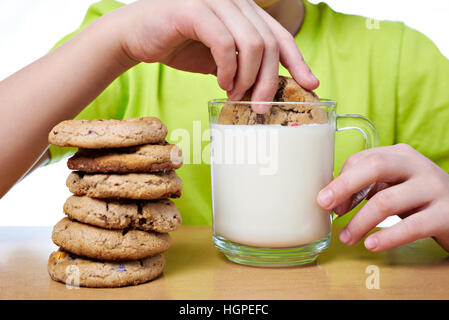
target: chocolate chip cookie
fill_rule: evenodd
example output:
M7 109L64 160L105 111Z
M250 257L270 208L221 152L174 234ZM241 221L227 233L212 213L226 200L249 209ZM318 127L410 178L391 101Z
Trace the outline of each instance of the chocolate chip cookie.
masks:
M54 226L52 234L52 239L55 244L67 251L79 255L95 259L115 261L124 260L134 260L144 258L164 252L171 246L171 240L169 234L149 231L131 230L108 230L70 220L69 218L64 218Z
M64 205L64 212L70 219L107 229L124 229L128 228L149 231L154 231L164 233L176 230L181 224L182 220L179 211L173 202L168 199L155 200L151 201L139 200L125 200L97 199L84 196L71 196L66 201Z
M157 117L142 117L122 120L117 120L113 119L107 120L104 119L92 120L83 119L79 120L67 120L58 124L50 131L48 139L51 144L62 147L73 147L97 149L106 148L116 148L133 146L151 143L164 143L167 133L167 128Z
M178 146L169 144L158 145L152 144L146 144L132 147L109 149L81 149L72 157L68 160L67 164L69 169L92 173L119 173L162 172L177 169L183 164L182 152Z
M174 171L162 173L149 173L109 174L91 174L75 171L70 173L66 183L70 191L76 195L85 195L96 198L123 198L143 200L150 200L166 198L177 198L181 196L182 188L182 182Z
M322 124L327 123L328 120L326 111L319 106L312 104L320 101L318 97L314 92L304 89L291 78L279 76L278 88L274 100L276 102L300 102L300 104L273 105L269 111L264 114L258 114L254 112L249 104L227 103L223 106L218 119L218 124L233 125L277 124L286 126L294 124L302 125L303 124L313 124L311 123ZM250 101L251 91L247 91L242 101ZM306 103L311 101L311 105Z
M53 280L75 286L88 287L118 287L141 284L154 279L162 273L165 265L165 259L161 254L133 261L115 262L94 260L92 259L80 257L60 249L50 254L47 267L49 275Z

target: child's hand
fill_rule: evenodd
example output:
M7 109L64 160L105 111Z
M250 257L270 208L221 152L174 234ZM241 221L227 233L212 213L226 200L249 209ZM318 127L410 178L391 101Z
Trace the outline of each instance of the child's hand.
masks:
M137 62L160 62L181 70L217 75L219 86L228 92L228 97L234 100L242 98L245 92L254 85L252 100L259 101L272 101L277 88L279 61L286 67L297 82L307 89L315 89L319 83L305 62L291 34L266 12L250 0L151 0L142 0L118 10L122 15L116 14L115 18L124 26L122 45L129 57Z
M379 231L367 237L364 243L367 249L374 251L386 250L423 238L432 236L445 250L449 252L449 175L431 161L406 144L375 148L360 152L348 158L343 167L339 176L321 191L318 196L318 204L323 208L328 210L333 209L337 215L343 215L355 206L353 199L358 198L354 195L364 188L376 183L368 196L369 200L352 219L340 234L340 240L346 244L352 245L359 241L367 233L387 217L396 214L404 219L392 227Z

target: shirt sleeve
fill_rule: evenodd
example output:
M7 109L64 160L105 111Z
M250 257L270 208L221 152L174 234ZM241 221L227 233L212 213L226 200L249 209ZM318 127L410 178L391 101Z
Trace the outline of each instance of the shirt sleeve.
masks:
M441 53L433 42L418 31L405 27L402 40L398 74L397 108L396 143L407 143L440 166L444 170L449 173L449 64L449 60Z
M83 109L74 119L96 119L100 118L109 119L122 119L127 104L128 94L127 86L128 84L128 72L125 72L111 83L97 98ZM123 6L123 4L110 0L106 0L94 4L90 6L81 25L77 30L63 38L55 45L53 49L61 45L79 33L83 29L95 20L106 13ZM64 148L51 145L49 149L50 155L50 159L49 164L56 162L65 157L69 156L75 152L77 148Z

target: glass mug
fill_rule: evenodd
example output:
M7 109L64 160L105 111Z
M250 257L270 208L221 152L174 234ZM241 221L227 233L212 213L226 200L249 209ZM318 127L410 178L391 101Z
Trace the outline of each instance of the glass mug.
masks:
M258 124L262 116L250 112L252 101L229 101L217 99L209 102L208 107L209 112L213 223L213 240L216 247L231 261L247 265L270 267L279 267L299 265L312 262L330 245L332 214L320 208L316 201L317 195L333 178L334 148L334 132L352 129L362 132L365 140L365 148L378 146L378 133L371 121L360 115L335 115L335 102L328 100L317 102L257 102L257 104L271 104L273 114L279 110L296 108L295 117L303 123L290 122L286 113L278 112L278 120L284 118L284 125L274 124ZM230 119L237 117L252 117L252 125L234 125Z

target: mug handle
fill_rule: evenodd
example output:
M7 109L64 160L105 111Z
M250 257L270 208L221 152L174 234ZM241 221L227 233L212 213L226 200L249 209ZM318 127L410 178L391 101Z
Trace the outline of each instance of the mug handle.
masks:
M365 149L373 148L379 146L379 135L377 130L373 123L368 119L360 115L354 114L336 114L336 131L355 130L359 131L363 135L365 143ZM362 201L364 200L374 186L376 184L374 183L357 192L353 197L350 211Z

